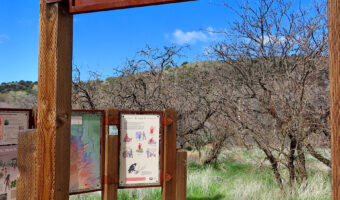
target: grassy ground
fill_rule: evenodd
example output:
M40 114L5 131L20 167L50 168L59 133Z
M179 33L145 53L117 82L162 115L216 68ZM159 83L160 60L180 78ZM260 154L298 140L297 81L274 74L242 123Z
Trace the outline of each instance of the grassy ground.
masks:
M331 199L331 170L311 157L307 155L307 166L309 174L308 185L296 186L296 193L293 197L282 194L276 185L274 178L267 162L263 160L264 156L260 151L247 151L240 149L235 149L232 151L224 151L220 158L221 162L216 166L212 165L208 166L204 166L200 165L196 153L189 153L187 196L187 200L280 200L326 200ZM159 188L146 189L120 190L118 199L123 200L140 200L138 199L150 200L161 199L161 192ZM79 196L74 196L70 199L89 199L93 200L100 199L100 193ZM326 151L323 153L329 156L329 152Z

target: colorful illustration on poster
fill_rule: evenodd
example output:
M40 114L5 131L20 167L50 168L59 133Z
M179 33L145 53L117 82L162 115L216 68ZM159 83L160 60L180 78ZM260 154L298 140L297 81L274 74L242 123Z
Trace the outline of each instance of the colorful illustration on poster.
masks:
M132 140L133 139L129 137L127 132L124 138L124 142L131 142Z
M128 149L123 152L123 157L126 158L133 158L133 153L132 149Z
M79 192L93 190L101 188L101 144L101 114L97 113L72 113L71 126L71 144L70 183L70 193Z
M148 140L148 144L153 145L151 144L156 144L156 142L153 138L150 138L149 142Z
M143 132L139 131L137 132L136 133L136 140L138 141L142 141L146 140L146 135L144 131Z
M8 146L0 146L0 199L6 199L10 200L16 198L16 182L18 173L17 162L17 145L12 145Z
M153 134L155 129L154 125L153 127L152 125L150 128L150 134Z
M8 145L17 144L18 142L18 136L19 132L25 130L29 128L29 112L27 111L0 111L0 145Z
M160 114L124 114L121 115L120 143L119 182L120 187L130 186L153 185L160 185L160 155L159 157L160 149ZM129 137L131 133L135 134L133 138Z
M137 150L136 151L136 152L141 153L143 153L143 150L141 142L140 144L139 142Z
M148 158L156 157L156 153L153 151L152 151L148 148L146 152L147 155L147 159Z

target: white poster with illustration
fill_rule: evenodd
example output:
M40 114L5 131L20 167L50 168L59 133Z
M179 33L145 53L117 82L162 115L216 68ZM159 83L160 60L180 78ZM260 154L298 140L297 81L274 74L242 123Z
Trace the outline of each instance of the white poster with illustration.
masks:
M19 132L25 130L29 128L29 112L23 111L0 111L0 145L4 145L17 144L18 142L18 136Z
M139 186L156 185L160 185L160 119L162 117L158 114L121 114L120 131L120 150L119 183L119 187Z

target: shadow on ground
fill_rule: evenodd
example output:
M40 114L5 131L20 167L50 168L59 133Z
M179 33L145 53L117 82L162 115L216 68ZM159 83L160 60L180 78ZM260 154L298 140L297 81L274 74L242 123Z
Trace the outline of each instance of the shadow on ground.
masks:
M224 197L224 195L219 195L221 194L217 195L216 195L212 197L188 197L187 200L222 200Z

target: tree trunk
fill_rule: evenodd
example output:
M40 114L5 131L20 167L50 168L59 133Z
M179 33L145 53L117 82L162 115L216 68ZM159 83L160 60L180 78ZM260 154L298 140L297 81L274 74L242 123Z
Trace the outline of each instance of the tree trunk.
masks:
M304 152L302 148L302 144L300 141L297 146L298 160L298 165L299 173L301 180L302 183L305 182L307 183L307 176L306 163L305 156Z
M276 181L279 187L282 192L284 191L284 189L280 172L278 166L279 168L278 162L277 160L269 150L254 137L253 138L254 140L258 146L265 154L271 165L275 178Z
M297 144L297 141L295 137L291 134L289 134L290 141L290 145L288 157L288 161L289 177L289 185L292 190L294 188L295 176L295 168L294 164L295 156L294 156Z
M275 157L270 153L270 155L269 155L265 152L271 164L272 169L277 183L281 191L284 191L284 189L281 176L278 168L278 163Z

